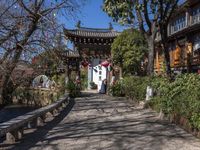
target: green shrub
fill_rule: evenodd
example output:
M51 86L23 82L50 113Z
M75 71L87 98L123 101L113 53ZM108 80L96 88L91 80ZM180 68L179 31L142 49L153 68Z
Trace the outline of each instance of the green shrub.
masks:
M76 87L75 83L71 80L70 80L67 82L66 89L70 92L76 89Z
M120 81L115 82L115 84L109 87L108 91L110 95L111 94L113 96L125 96L124 89L123 80L118 80Z
M146 95L146 89L147 87L150 83L150 81L148 77L130 76L129 77L125 77L125 78L121 80L116 82L113 86L109 87L109 93L114 96L124 96L128 97L128 98L138 102L144 100Z
M47 105L50 104L51 104L57 100L58 100L59 97L65 93L59 89L46 89L34 88L30 88L18 87L13 94L13 95L16 99L18 103L22 104L33 105L38 107L42 107Z
M165 98L167 93L169 92L169 87L168 89L170 82L167 78L163 77L159 77L155 76L157 77L152 77L150 80L150 86L154 87L153 88L154 93L152 94L154 95L152 99L149 104L154 110L160 111L162 108L162 111L167 112L169 112L170 107L168 106L171 106L170 102Z
M146 89L148 85L153 87L154 94L153 98L149 101L149 105L154 109L158 111L162 111L164 114L169 115L173 114L174 115L181 116L187 119L192 127L200 130L200 76L197 74L184 74L176 77L175 81L171 81L167 78L163 77L152 77L154 78L132 76L126 77L122 80L114 85L110 87L109 92L114 96L121 96L121 93L125 94L125 96L135 101L144 100L146 95Z
M81 72L81 78L80 76L81 80L81 89L84 89L82 90L87 89L88 85L88 73L86 69L82 69Z
M179 76L174 80L176 81L171 82L166 79L159 80L155 80L152 84L156 92L154 97L151 102L151 105L161 110L166 114L176 114L184 117L188 119L191 125L195 128L200 129L200 85L200 76L197 74L184 74Z
M66 88L69 92L69 96L71 97L75 97L79 96L80 92L80 88L78 87L77 86L72 80L69 80L66 86Z
M146 89L149 83L149 79L150 78L146 77L130 76L129 77L125 77L123 80L124 91L126 96L127 97L133 100L138 101L144 100L146 95Z
M94 82L90 82L90 88L93 89L97 89L97 86Z
M59 75L54 75L52 78L52 80L56 82L58 88L62 91L63 91L64 94L65 88L65 76L66 78L65 74L61 74Z

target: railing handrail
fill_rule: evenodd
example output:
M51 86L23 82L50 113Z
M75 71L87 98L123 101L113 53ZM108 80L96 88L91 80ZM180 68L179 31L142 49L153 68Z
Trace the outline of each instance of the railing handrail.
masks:
M187 20L189 20L189 18L185 18L187 19L183 22L176 25L178 26L179 25L185 24L186 25L182 28L176 31L169 31L168 36L174 35L175 34L181 31L190 27L196 26L195 25L200 23L200 14L196 14L196 15L187 16L192 18L191 19L188 23L187 25ZM198 20L194 20L197 19L198 18ZM170 24L169 25L170 27Z
M64 103L67 100L68 96L68 94L64 95L63 97L59 98L56 102L52 104L41 108L33 111L31 112L29 112L24 115L19 116L8 121L1 123L0 124L0 137L4 136L6 133L11 132L14 130L21 128L25 127L24 126L38 117L40 117L51 111L52 111L57 108L61 106L63 102Z

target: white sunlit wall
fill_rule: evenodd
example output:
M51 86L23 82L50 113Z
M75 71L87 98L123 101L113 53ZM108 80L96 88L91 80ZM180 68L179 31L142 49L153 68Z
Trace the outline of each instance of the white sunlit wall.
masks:
M97 90L99 91L101 87L102 82L105 78L106 80L107 71L106 67L102 66L101 66L100 62L101 62L99 58L95 58L97 59L93 59L93 60L89 67L88 68L88 89L90 89L90 82L94 81L93 82L97 85Z

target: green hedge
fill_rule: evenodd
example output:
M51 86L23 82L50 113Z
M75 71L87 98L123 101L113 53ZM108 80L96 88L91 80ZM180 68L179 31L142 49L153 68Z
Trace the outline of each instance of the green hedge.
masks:
M80 89L81 89L80 85L78 85L71 80L69 80L66 86L67 91L68 89L69 95L69 96L74 98L80 96Z
M132 76L126 77L122 80L118 82L113 86L111 86L109 92L114 96L119 96L124 95L130 99L137 101L144 100L146 95L146 89L147 85L153 86L154 92L154 96L148 103L152 108L158 111L162 111L166 115L173 115L180 116L188 120L191 127L195 128L200 130L200 75L196 74L185 74L177 76L173 82L167 78L163 77L152 77L154 78Z
M189 120L191 126L195 128L200 129L200 76L197 74L185 74L176 77L175 81L171 82L164 78L163 78L159 80L155 80L151 83L154 83L152 84L155 90L155 94L154 98L150 101L150 105L151 105L158 110L162 110L166 115L173 114L175 114L183 117Z
M146 77L130 76L129 77L125 77L124 80L124 90L126 97L127 97L135 101L141 101L145 99L146 94L146 90L147 86L149 83L149 79L150 78Z
M15 101L18 103L22 104L33 105L37 107L42 107L51 104L57 100L58 100L59 97L64 94L64 91L60 89L54 89L36 88L30 88L18 87L13 94L14 100Z
M114 85L109 88L109 93L114 96L126 96L126 97L135 101L140 101L145 99L146 92L146 88L147 86L150 82L149 78L147 77L129 76L130 77L125 77L125 78L121 80L116 82Z
M109 87L108 91L110 95L111 94L113 96L122 97L120 96L125 96L124 85L123 80L118 80L120 81L115 82L115 84Z

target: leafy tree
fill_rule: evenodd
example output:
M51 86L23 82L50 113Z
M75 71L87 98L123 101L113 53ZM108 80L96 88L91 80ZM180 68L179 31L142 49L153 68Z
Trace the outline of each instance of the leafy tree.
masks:
M130 25L134 27L138 27L140 30L144 35L147 40L149 49L148 58L148 65L147 70L149 75L153 75L154 69L154 57L155 39L158 32L161 36L161 42L163 46L165 55L165 59L167 63L167 72L170 72L170 60L169 53L167 50L167 45L166 41L167 37L167 26L169 22L169 20L180 2L184 1L182 0L123 0L114 0L116 1L110 0L104 0L103 10L110 16L114 19L113 20L122 24L126 24Z
M25 56L29 57L28 60L30 60L36 53L50 49L53 49L55 37L56 33L60 32L62 28L57 22L58 16L63 15L67 18L72 17L79 8L78 1L74 0L28 0L1 0L0 7L0 53L1 51L0 68L1 84L0 93L1 95L0 100L0 104L4 105L8 104L12 102L12 98L11 96L15 88L11 88L11 84L13 87L12 78L13 71L16 67L18 62Z
M112 57L114 64L116 64L120 66L126 74L131 73L131 74L135 73L139 71L141 62L144 57L144 56L147 51L147 45L146 41L144 37L138 30L134 29L129 29L124 31L114 40L114 41L111 48L112 53Z

